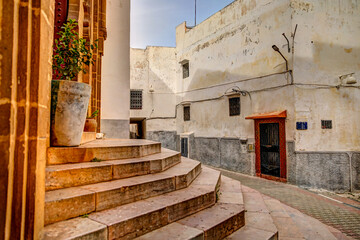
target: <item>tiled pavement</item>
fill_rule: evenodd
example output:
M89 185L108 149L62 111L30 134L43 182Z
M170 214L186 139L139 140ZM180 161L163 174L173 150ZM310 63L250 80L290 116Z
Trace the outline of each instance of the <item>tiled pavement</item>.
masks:
M349 236L355 239L360 239L360 209L354 207L359 203L346 199L336 198L337 201L332 200L304 189L288 184L281 183L228 171L221 169L216 169L222 172L223 175L240 181L244 185L259 191L260 192L273 198L277 199L283 203L296 209L308 215L317 219L322 222L339 230Z

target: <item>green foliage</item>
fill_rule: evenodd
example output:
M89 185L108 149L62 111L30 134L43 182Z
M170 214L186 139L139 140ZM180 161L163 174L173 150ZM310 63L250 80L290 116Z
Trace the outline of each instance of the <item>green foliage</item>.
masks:
M101 162L102 160L95 157L95 158L92 159L91 162Z
M98 116L99 110L95 110L91 115L89 118L89 119L96 118L94 117Z
M75 19L69 19L67 23L62 26L62 30L57 34L61 37L55 40L53 60L53 69L58 76L63 80L73 80L77 77L78 73L82 72L86 73L85 65L88 66L95 63L92 57L92 50L98 47L96 43L95 44L91 44L84 39L79 37L77 30L78 24Z
M88 218L89 215L88 214L84 214L79 217L85 218Z

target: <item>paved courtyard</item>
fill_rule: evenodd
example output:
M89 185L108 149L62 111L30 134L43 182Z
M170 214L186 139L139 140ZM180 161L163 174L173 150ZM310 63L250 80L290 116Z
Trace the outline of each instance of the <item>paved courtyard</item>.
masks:
M339 230L349 236L355 239L360 239L360 206L359 202L340 197L329 193L319 193L313 192L288 184L281 183L228 171L221 169L216 169L222 172L223 175L240 181L244 185L257 190L263 194L279 200L283 203L296 209L308 215L317 219L322 222Z

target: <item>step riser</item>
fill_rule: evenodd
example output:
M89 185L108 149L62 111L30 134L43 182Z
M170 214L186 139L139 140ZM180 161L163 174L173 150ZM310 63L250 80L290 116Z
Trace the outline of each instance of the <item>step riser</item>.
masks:
M74 193L81 189L92 193L91 198L96 199L93 201L85 200L81 207L70 212L68 209L79 204L78 199L80 197L75 197L61 198L55 197L56 200L50 201L46 201L46 222L47 224L79 216L94 211L100 211L126 204L171 192L177 190L179 190L189 185L197 176L201 171L201 164L199 164L186 174L172 177L164 177L160 174L161 178L157 180L147 181L133 185L125 185L124 187L122 180L116 180L119 182L109 183L111 182L100 183L92 185L88 185L80 187L76 187L70 191ZM61 194L65 189L61 189L49 192L48 191L48 196L56 196L56 194ZM109 190L100 191L103 188L108 188ZM187 183L178 179L186 179ZM121 184L117 188L115 184ZM90 197L87 193L84 197Z
M216 199L215 194L215 192L211 192L206 194L205 194L200 197L188 200L189 201L184 202L168 207L169 217L169 223L174 222L185 217L195 213L211 206L215 204Z
M181 161L181 156L182 155L178 154L177 155L166 158L160 161L151 161L150 164L150 169L149 173L155 173L160 172L166 170L175 165Z
M113 178L116 179L120 179L149 174L162 172L175 165L179 163L180 163L180 155L177 155L169 157L162 159L145 162L134 163L124 164L118 164L113 166Z
M151 231L159 228L168 224L168 214L166 208L165 208L158 211L141 216L131 220L110 226L108 226L108 232L109 234L108 239L111 240L113 239L122 240L132 239L136 237Z
M122 240L132 239L164 226L173 222L179 219L183 218L206 208L215 204L215 193L211 192L203 195L199 197L165 208L159 210L155 212L149 213L127 221L112 225L108 227L109 236L109 240L113 239L117 239Z
M201 164L197 165L189 174L185 175L177 176L176 179L176 188L179 189L185 188L189 186L192 182L192 181L196 179L196 178L201 172Z
M240 213L225 221L213 228L207 231L205 231L204 235L204 239L207 240L215 240L222 239L230 235L245 225L245 220L244 211Z
M95 167L92 168L76 169L65 171L52 171L54 172L46 171L46 191L72 187L79 186L112 180L113 176L113 167L110 165L103 166Z
M111 208L151 197L177 190L176 188L175 178L167 178L169 179L164 179L157 181L136 185L130 187L122 188L110 191L96 193L96 211L99 211Z
M121 163L122 160L116 162L108 161L101 162L101 166L76 169L54 171L46 169L46 191L92 184L108 181L115 179L120 179L144 175L152 173L159 173L179 163L181 155L177 154L172 156L157 160L130 163L126 164Z
M74 198L66 199L60 201L46 202L45 205L45 225L57 222L76 217L95 211L95 194L82 195L84 196Z
M47 165L60 164L70 163L91 162L95 158L102 160L111 160L133 158L137 158L161 152L161 144L150 144L152 145L134 146L105 147L83 148L49 148L48 150Z

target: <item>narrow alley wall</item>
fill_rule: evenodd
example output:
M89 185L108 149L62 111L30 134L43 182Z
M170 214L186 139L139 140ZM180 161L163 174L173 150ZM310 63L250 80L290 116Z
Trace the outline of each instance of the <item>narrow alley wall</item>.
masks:
M207 164L251 175L255 175L255 155L253 148L255 141L253 120L245 120L245 117L252 114L286 110L287 180L293 184L339 191L359 189L360 173L358 153L360 149L360 128L357 124L360 120L359 94L360 71L360 3L351 0L330 2L323 0L266 0L237 0L195 27L189 29L184 22L176 28L176 43L175 58L166 58L160 66L175 65L175 85L174 89L176 100L165 107L163 102L157 103L148 99L153 105L142 110L148 114L154 109L163 109L168 112L176 108L176 120L169 119L161 120L155 125L147 124L147 131L164 135L176 133L176 149L180 150L180 137L189 137L189 156ZM240 115L229 116L229 94L240 89ZM358 81L354 84L347 84L347 77L338 78L351 72ZM308 130L296 130L296 122L307 122ZM184 106L190 106L190 121L184 121ZM331 120L332 129L322 129L321 120ZM189 63L189 77L183 77L183 63ZM146 78L140 77L136 80L132 77L132 82L137 82L137 86L141 87L140 82L145 82ZM275 44L288 62L288 69L284 59L273 48ZM169 69L163 66L160 71L168 74ZM153 112L151 118L162 116ZM164 143L170 140L156 138ZM157 58L162 59L160 51Z

